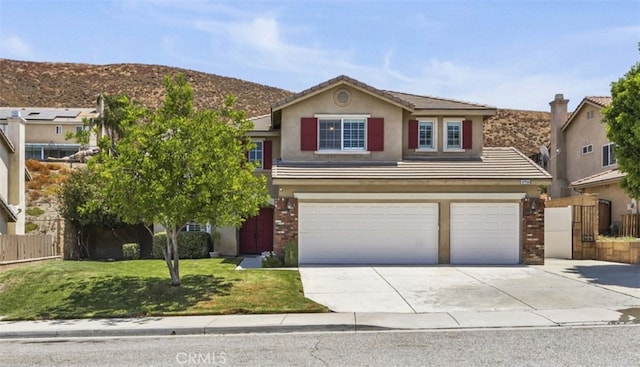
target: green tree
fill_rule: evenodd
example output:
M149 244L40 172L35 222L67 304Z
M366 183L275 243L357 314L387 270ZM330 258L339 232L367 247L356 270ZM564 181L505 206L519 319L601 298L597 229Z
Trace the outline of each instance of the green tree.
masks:
M254 173L255 165L246 161L246 151L254 146L245 135L253 126L244 113L233 108L234 99L230 97L219 111L206 110L196 111L192 107L193 91L182 74L172 77L165 77L166 97L159 109L148 115L146 123L129 125L127 132L115 145L116 155L102 155L103 164L97 165L114 209L127 223L158 223L163 225L167 232L167 242L164 254L173 285L180 285L180 280L177 235L187 223L192 221L207 222L220 226L241 224L245 218L257 214L259 207L267 204L269 199L265 177Z
M619 169L627 174L620 183L622 187L632 198L640 198L640 63L636 63L623 77L611 84L612 102L602 110L603 120L607 125L607 134L609 139L615 143L615 156Z

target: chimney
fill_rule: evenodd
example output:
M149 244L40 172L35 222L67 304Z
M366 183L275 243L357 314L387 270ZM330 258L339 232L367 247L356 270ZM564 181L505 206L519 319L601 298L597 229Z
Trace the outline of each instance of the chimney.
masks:
M15 223L8 223L8 234L24 234L25 217L26 207L25 182L25 126L26 120L22 118L19 111L16 110L11 112L11 117L7 119L8 124L7 129L7 136L15 148L15 152L10 155L8 173L8 204L15 208L18 219Z
M549 167L553 179L549 192L551 198L557 198L570 196L569 184L566 177L566 165L565 138L562 127L567 120L568 112L568 100L564 98L563 94L556 94L554 100L550 102L551 126L551 143Z

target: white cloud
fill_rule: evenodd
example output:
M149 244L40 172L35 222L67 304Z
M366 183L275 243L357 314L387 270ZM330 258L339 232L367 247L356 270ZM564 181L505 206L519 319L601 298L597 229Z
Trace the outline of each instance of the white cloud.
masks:
M0 38L0 53L2 57L11 58L31 58L33 55L32 49L30 45L17 36L13 35L8 36Z

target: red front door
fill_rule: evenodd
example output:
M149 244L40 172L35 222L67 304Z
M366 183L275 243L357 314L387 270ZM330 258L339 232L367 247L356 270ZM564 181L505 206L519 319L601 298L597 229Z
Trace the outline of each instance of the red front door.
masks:
M239 231L239 250L240 254L259 254L265 251L271 251L273 248L273 222L274 208L261 208L258 215L247 219Z

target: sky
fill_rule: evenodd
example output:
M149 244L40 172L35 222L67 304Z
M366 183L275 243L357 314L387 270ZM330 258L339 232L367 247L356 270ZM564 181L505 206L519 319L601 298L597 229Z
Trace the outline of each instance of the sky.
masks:
M0 58L31 61L87 63L93 64L138 63L172 66L241 79L297 92L343 74L380 89L447 98L515 109L549 111L549 103L558 92L570 100L569 109L575 108L584 97L610 95L610 84L624 75L640 58L640 0L470 1L401 0L395 1L369 0L225 1L167 0L0 0Z

